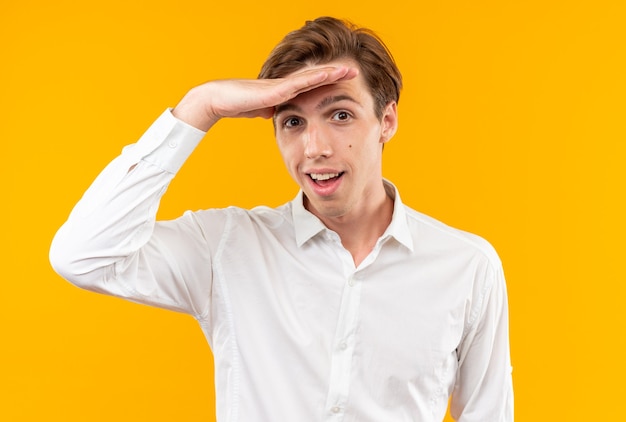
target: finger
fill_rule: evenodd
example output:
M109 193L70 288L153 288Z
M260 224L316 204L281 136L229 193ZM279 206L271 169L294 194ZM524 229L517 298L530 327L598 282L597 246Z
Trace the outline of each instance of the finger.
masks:
M354 67L342 66L327 66L323 67L311 68L292 74L284 79L284 84L281 88L280 93L281 98L280 103L291 99L302 93L318 88L325 85L329 85L337 82L352 79L358 75L358 69Z
M359 69L354 67L350 67L344 76L337 80L339 81L343 81L353 79L358 76L359 72Z
M337 82L343 80L348 80L358 76L358 70L356 67L344 66L322 66L320 67L309 68L300 72L294 73L292 77L297 78L304 77L308 84L308 86L316 87Z

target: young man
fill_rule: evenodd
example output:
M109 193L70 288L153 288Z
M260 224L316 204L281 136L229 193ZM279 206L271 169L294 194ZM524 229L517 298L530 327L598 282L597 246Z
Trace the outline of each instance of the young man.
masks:
M134 145L126 148L96 179L57 234L51 248L51 263L60 274L80 287L191 314L197 319L215 355L217 421L290 421L442 421L451 395L451 415L461 422L513 421L513 414L506 289L500 262L492 247L479 237L450 228L405 206L393 185L381 176L382 147L396 132L401 75L381 41L371 32L332 18L320 18L287 35L269 56L258 79L213 81L192 89L171 112L167 110ZM234 207L186 213L178 220L154 222L159 199L180 167L206 133L221 117L272 117L277 141L286 166L301 190L294 200L280 207L246 210Z

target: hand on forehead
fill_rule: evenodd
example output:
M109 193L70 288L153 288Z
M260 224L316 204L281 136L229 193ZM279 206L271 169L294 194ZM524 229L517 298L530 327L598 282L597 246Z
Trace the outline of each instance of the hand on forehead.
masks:
M359 73L359 67L350 61L338 61L336 62L307 66L294 72L283 79L287 86L289 86L292 94L288 96L290 99L302 94L324 86L331 85L339 82L346 81L356 78Z

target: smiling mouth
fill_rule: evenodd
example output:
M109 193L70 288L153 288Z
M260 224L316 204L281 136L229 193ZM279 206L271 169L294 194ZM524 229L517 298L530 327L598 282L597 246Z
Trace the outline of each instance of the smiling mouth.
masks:
M311 173L307 175L317 184L322 185L329 183L330 183L341 177L341 176L345 173L342 172L338 173Z

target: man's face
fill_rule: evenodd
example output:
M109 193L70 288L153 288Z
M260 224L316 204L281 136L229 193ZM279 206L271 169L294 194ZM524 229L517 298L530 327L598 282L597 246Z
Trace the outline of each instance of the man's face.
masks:
M306 208L321 219L357 217L365 210L373 197L379 197L382 188L382 145L394 135L397 123L396 103L389 104L383 112L383 118L377 118L374 111L374 100L360 73L356 78L320 87L301 94L289 101L276 107L274 119L277 142L288 171L304 192ZM350 65L354 66L354 62L342 60L323 65Z

